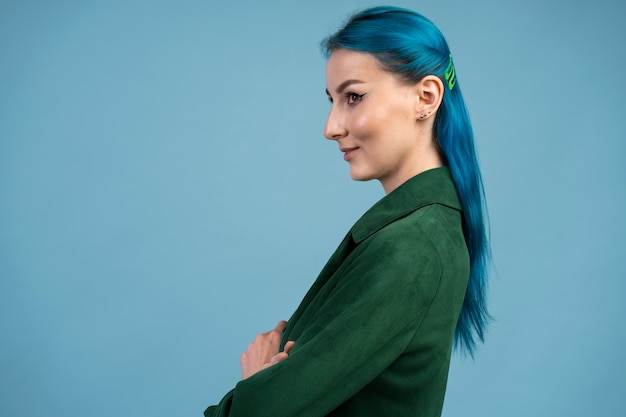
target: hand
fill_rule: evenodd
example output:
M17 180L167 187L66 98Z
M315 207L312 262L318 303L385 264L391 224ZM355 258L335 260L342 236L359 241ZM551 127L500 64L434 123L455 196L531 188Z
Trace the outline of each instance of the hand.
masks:
M240 360L242 368L242 379L245 379L264 369L281 361L288 357L289 352L295 343L294 341L287 342L283 352L278 352L282 335L287 323L281 320L274 329L268 332L257 335L255 341L249 345L248 350L241 355Z

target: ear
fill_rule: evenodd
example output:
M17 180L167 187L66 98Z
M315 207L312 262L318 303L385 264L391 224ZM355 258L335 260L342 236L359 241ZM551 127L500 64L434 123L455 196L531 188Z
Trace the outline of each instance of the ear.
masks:
M433 75L428 75L423 78L415 85L416 93L416 102L415 111L417 120L426 120L433 116L437 111L442 101L444 92L444 86L442 81L437 77Z

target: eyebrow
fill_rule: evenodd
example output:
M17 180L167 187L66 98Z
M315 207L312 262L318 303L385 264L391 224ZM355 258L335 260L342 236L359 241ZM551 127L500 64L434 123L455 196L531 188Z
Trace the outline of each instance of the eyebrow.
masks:
M341 94L345 89L351 85L356 84L362 83L366 82L361 80L355 79L349 79L344 81L337 87L336 92L337 94ZM328 89L325 90L327 95L330 96Z

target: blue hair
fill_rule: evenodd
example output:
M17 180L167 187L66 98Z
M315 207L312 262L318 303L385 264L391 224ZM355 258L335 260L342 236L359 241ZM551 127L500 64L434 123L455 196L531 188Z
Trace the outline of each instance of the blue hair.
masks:
M352 16L342 28L322 42L323 52L328 59L334 50L342 48L371 54L379 61L385 70L398 76L401 81L410 84L415 84L428 75L434 75L440 78L445 86L443 99L434 121L434 135L440 153L451 172L463 210L463 230L470 257L470 275L463 304L455 331L455 347L473 356L477 340L483 342L487 323L490 319L486 303L486 292L490 250L487 232L487 216L483 186L475 149L471 124L456 75L452 89L448 87L446 73L452 61L449 48L443 35L431 21L418 13L407 9L383 6L364 10Z

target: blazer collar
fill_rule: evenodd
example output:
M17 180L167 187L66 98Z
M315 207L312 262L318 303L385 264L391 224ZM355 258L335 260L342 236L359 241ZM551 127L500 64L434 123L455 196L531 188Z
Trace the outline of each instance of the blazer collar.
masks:
M351 232L354 242L358 243L387 225L406 216L424 206L436 203L461 211L461 207L453 181L448 167L440 167L423 172L409 179L380 200L365 213L352 227Z

